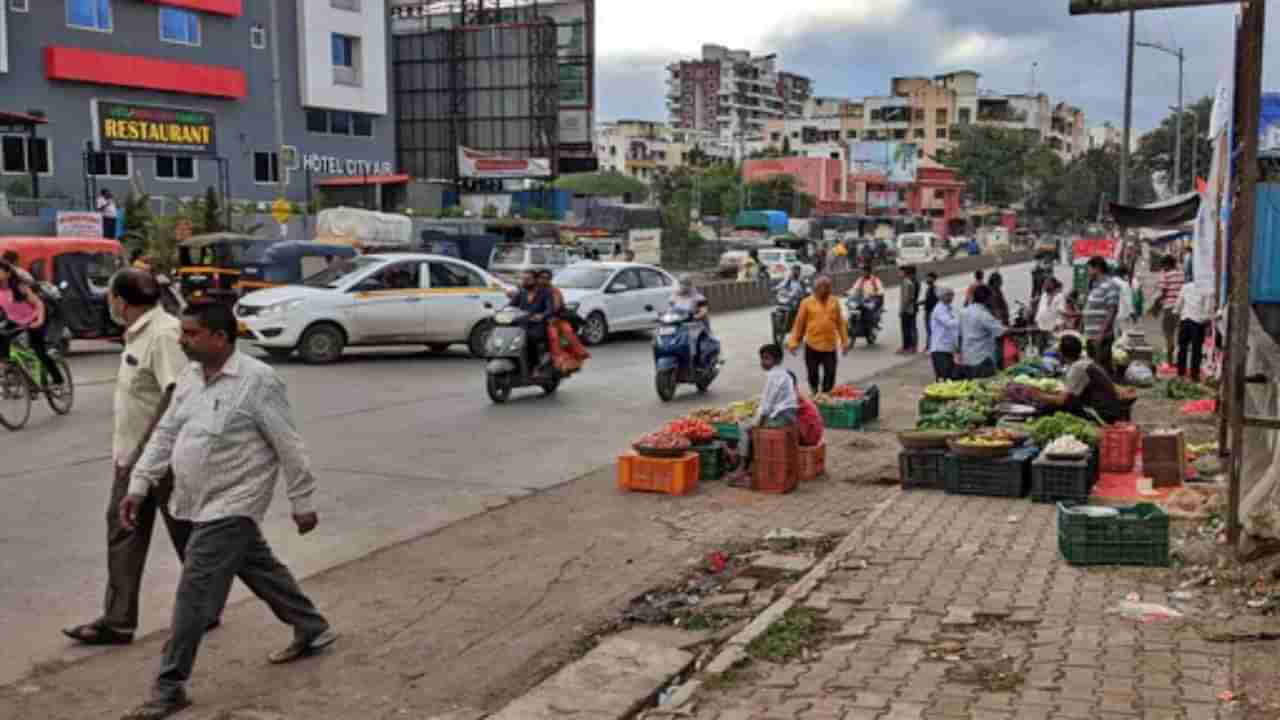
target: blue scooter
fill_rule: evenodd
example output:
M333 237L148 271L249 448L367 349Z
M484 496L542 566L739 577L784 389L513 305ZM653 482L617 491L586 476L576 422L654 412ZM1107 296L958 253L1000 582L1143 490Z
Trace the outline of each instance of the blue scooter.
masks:
M659 325L654 336L655 380L656 391L662 401L669 402L673 399L679 386L683 384L694 384L700 393L705 393L717 377L721 367L719 342L710 336L707 324L703 321L694 319L689 313L672 309L665 312L659 316ZM701 338L701 348L694 348L695 338Z

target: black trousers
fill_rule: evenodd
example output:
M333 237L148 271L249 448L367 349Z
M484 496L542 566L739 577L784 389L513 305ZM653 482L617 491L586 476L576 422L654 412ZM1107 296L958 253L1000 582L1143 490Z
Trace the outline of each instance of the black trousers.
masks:
M806 345L805 350L805 360L809 386L813 394L824 392L829 393L834 388L837 368L837 351L823 352L814 350Z
M1108 336L1099 341L1089 341L1085 344L1087 353L1094 362L1111 376L1114 378L1116 374L1116 370L1114 366L1113 355L1114 336Z
M900 314L901 321L903 349L908 350L914 350L918 349L918 328L917 319L915 314Z
M943 352L935 352L931 354L932 364L935 372L935 376L938 381L957 379L956 374L956 369L953 353Z
M1178 336L1178 347L1176 363L1178 377L1189 377L1194 380L1199 380L1203 358L1203 347L1206 336L1208 324L1195 322L1190 320L1181 320ZM1191 362L1188 368L1188 358Z

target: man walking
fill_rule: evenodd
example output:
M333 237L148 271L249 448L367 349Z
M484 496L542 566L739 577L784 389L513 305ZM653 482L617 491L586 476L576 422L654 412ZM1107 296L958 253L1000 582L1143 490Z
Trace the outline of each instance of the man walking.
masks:
M1087 267L1091 285L1083 314L1084 336L1087 342L1088 354L1101 368L1114 377L1115 373L1112 358L1112 347L1114 343L1117 320L1120 312L1121 298L1121 288L1108 274L1107 262L1104 258L1095 256L1090 259Z
M952 305L955 297L955 291L949 288L943 288L938 303L929 316L930 332L928 349L930 353L936 379L940 381L958 379L955 369L955 355L959 350L959 332L960 322L956 315Z
M319 522L311 501L315 486L304 446L294 426L284 384L269 366L235 349L237 323L229 305L199 304L188 307L181 324L181 348L193 362L180 374L170 407L164 414L131 476L128 492L119 509L121 523L130 530L137 526L146 498L172 467L175 482L170 508L174 516L193 523L175 602L173 625L150 701L124 716L126 720L161 720L191 705L186 689L207 624L221 613L236 575L295 632L291 645L267 658L273 664L289 662L322 650L337 638L327 621L303 593L289 570L275 558L259 527L270 504L278 476L283 476L299 535L313 531Z
M838 361L837 350L847 350L850 346L847 329L839 302L832 294L832 280L826 276L819 276L815 284L813 294L802 301L787 344L794 355L803 341L805 348L805 359L809 385L812 393L829 392L834 388Z
M180 560L191 530L190 523L173 518L165 507L172 488L172 477L167 475L145 496L138 509L136 527L131 530L120 525L118 507L128 490L129 476L155 426L169 406L179 372L187 364L179 344L180 324L160 306L161 288L150 273L129 269L113 276L107 298L112 319L126 329L114 397L113 462L114 478L106 515L108 580L102 617L90 623L62 631L65 635L85 645L114 645L131 643L138 624L140 586L158 509ZM219 623L215 615L210 624Z
M898 354L914 354L918 349L918 332L917 315L920 290L914 266L901 267L902 277L900 292L900 313L903 345Z

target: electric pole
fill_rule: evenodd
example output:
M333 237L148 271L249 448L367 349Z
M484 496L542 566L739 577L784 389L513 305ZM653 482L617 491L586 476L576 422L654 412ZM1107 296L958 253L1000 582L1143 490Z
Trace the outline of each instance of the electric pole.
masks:
M1181 193L1181 161L1183 138L1184 92L1184 64L1185 58L1184 51L1180 48L1175 50L1157 43L1139 42L1137 46L1159 51L1172 56L1178 60L1178 101L1176 111L1173 150L1174 156L1172 182L1171 188L1174 195Z
M1129 188L1130 156L1132 125L1133 77L1134 72L1135 36L1136 12L1131 10L1128 14L1128 25L1126 49L1126 74L1122 146L1121 157L1118 202L1122 204L1127 203L1129 199Z
M272 57L272 79L274 110L275 167L277 172L278 193L280 198L286 198L288 179L284 159L284 119L280 48L281 40L278 4L281 0L268 0L270 29L268 41L271 45ZM270 176L271 167L269 158L268 179Z

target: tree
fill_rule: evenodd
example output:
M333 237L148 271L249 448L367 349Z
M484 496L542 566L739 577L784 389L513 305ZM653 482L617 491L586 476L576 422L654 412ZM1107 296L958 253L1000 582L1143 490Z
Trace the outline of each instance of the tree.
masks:
M1163 119L1160 125L1140 138L1138 148L1133 157L1135 173L1150 177L1157 176L1173 195L1191 191L1194 187L1193 176L1208 177L1213 148L1206 137L1212 112L1213 97L1205 97L1188 106L1182 123L1181 188L1172 188L1174 157L1174 139L1177 134L1177 113L1171 113ZM1192 170L1193 159L1197 166Z
M941 150L934 157L939 163L954 170L958 178L967 184L969 192L986 204L1007 205L1027 200L1029 180L1033 183L1032 170L1045 167L1048 163L1043 154L1052 152L1034 133L984 125L960 125L952 128L952 146Z
M795 217L808 217L816 205L814 197L800 190L796 178L787 174L777 174L761 180L748 183L745 190L746 210L781 210Z
M122 236L127 244L133 245L139 249L143 249L148 245L154 222L154 218L151 211L150 195L144 193L136 194L131 191L125 196L123 209L125 217L122 229Z
M204 232L209 233L222 232L226 230L219 196L212 186L208 186L206 192L202 207L202 225Z
M564 190L576 195L611 197L625 197L634 203L642 203L648 196L649 190L643 182L614 171L570 174L561 177L553 184L554 188Z

